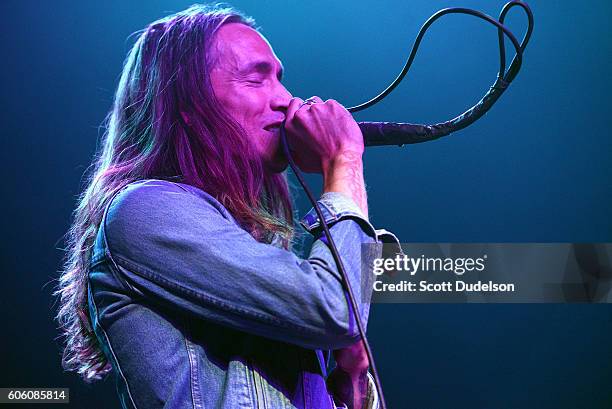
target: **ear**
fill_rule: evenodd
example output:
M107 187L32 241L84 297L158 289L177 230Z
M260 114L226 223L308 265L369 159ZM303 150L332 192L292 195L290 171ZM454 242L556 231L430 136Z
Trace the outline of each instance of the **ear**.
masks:
M185 122L189 127L191 123L189 117L185 112L181 111L180 110L180 114L184 122Z

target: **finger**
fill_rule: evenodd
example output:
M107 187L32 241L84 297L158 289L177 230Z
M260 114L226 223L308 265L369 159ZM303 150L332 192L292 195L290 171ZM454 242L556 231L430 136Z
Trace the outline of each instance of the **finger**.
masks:
M323 101L320 97L316 96L313 96L309 98L306 100L316 103L323 103Z
M339 102L333 99L329 99L325 101L325 105L326 104L337 106L343 107Z
M286 119L287 124L288 123L292 121L296 111L300 108L304 101L300 98L298 97L294 97L294 99L293 97L288 105L285 119Z
M333 99L329 99L325 101L325 105L327 105L331 107L335 112L343 112L349 114L351 114L350 113L346 107L337 101Z

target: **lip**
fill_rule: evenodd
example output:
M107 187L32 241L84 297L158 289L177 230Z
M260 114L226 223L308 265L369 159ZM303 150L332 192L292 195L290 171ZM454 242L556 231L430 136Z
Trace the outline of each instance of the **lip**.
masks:
M282 123L282 121L277 121L279 122L276 122L266 125L263 129L270 132L276 132L279 130Z

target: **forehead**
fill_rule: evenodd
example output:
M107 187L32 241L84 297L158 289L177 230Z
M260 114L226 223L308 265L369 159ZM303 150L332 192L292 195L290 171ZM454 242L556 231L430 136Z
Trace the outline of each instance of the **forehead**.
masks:
M214 46L217 53L216 60L218 65L229 65L239 69L244 67L254 62L267 62L274 66L282 68L280 61L272 49L268 41L258 32L252 28L243 24L237 23L230 23L221 26L215 35L214 42Z

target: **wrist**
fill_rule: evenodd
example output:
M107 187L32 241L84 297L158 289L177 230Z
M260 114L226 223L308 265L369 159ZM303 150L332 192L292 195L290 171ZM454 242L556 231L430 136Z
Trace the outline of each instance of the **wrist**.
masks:
M362 151L345 151L326 162L322 164L323 176L323 193L332 192L339 192L351 198L358 205L366 219L368 218L367 198L363 173Z
M344 193L349 197L353 196L354 184L346 183L349 181L359 180L359 185L363 186L363 164L361 154L357 153L348 153L337 156L323 165L323 192L334 191Z
M338 362L338 359L336 359L336 369L340 370L346 373L351 376L351 378L357 377L361 374L367 372L369 368L369 363L367 359L356 359L349 362L341 363Z
M365 371L369 368L369 362L363 341L361 341L344 348L333 350L333 354L337 367L349 373Z
M363 151L346 151L330 159L322 164L322 173L324 179L332 179L336 175L346 169L363 169L363 163L362 159L363 155Z

